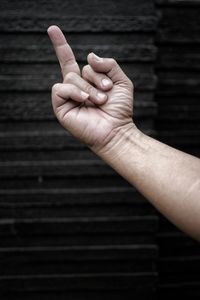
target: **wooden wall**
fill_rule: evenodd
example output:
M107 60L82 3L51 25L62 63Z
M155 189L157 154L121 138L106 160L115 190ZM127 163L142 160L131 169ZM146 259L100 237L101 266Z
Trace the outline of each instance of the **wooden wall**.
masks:
M60 72L56 58L46 33L47 27L52 24L61 25L81 65L85 64L87 55L91 50L100 55L115 57L136 86L135 105L135 117L138 125L146 134L155 135L166 142L197 154L199 150L198 78L199 8L198 1L157 1L156 6L153 0L93 1L68 0L14 1L1 0L0 5L0 161L0 298L5 299L74 299L153 299L179 294L183 290L197 299L200 292L199 273L199 246L177 230L158 214L150 204L132 187L101 161L84 146L66 133L57 122L52 112L50 94L52 84L61 81ZM177 17L178 12L181 23ZM183 275L186 268L187 274Z
M2 299L120 299L132 294L135 299L153 299L155 293L157 276L156 265L158 251L155 239L158 219L154 210L138 192L117 175L84 146L68 135L55 120L51 109L50 91L52 84L61 80L57 61L46 33L47 26L55 23L61 26L74 50L80 64L85 64L87 55L91 50L100 55L115 57L130 77L135 80L137 89L135 114L139 125L148 133L153 133L153 121L156 111L154 96L156 81L154 70L156 51L154 40L157 18L152 1L147 0L123 1L46 1L12 1L2 0L0 4L0 36L1 40L0 53L1 66L0 89L1 93L0 130L1 181L0 194L0 291Z

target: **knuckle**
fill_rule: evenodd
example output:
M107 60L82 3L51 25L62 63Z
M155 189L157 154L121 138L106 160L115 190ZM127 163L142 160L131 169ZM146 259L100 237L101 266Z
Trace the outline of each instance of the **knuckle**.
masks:
M112 66L118 65L117 64L117 63L115 59L114 58L110 58L110 62Z
M89 65L87 64L88 65L84 65L82 70L84 71L82 72L87 72L88 68L89 70Z
M129 79L128 82L129 86L133 91L134 89L134 83Z
M52 94L54 94L58 92L60 88L60 83L55 83L52 87Z
M89 72L91 68L89 65L85 65L82 70L82 74L85 78Z
M66 96L72 93L75 87L73 84L70 83L67 83L63 84L64 91L65 89Z
M68 94L72 94L75 89L76 91L77 87L74 85L72 84L68 84L67 83L66 88L68 92Z
M93 95L97 93L95 92L96 90L92 85L88 84L87 84L85 89L88 94Z
M76 75L76 73L72 72L70 72L66 74L64 80L66 82L71 82L75 79Z

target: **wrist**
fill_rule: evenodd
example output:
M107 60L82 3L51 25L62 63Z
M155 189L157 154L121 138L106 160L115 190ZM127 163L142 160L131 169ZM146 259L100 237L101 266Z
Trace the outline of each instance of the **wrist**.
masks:
M111 165L116 161L125 153L127 153L128 149L132 148L134 144L137 145L141 143L141 139L142 133L136 126L133 122L129 123L121 126L115 129L111 132L109 137L107 139L106 143L101 147L96 148L92 148L93 153L94 152L100 157L104 160Z

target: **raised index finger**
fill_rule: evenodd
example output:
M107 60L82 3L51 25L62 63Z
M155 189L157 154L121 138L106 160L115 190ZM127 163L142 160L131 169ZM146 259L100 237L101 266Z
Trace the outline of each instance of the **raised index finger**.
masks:
M66 74L70 72L74 72L80 75L80 69L76 61L75 57L71 48L67 42L64 35L58 26L53 25L49 27L47 31L50 38L54 47L55 51L61 67L63 78L64 78Z

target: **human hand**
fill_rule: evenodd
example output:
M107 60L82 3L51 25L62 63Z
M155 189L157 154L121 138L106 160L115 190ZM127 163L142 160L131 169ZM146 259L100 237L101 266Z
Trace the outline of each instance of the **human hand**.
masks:
M48 30L49 36L54 46L61 68L63 76L63 83L55 84L52 88L52 102L54 111L61 125L77 138L88 145L93 151L97 152L105 147L121 129L125 130L134 127L132 119L133 111L133 84L125 74L114 59L110 58L101 58L92 53L87 56L88 65L84 66L82 71L82 75L73 53L62 32L57 26L51 26ZM102 84L107 82L107 86ZM97 97L100 95L101 91L101 97Z

